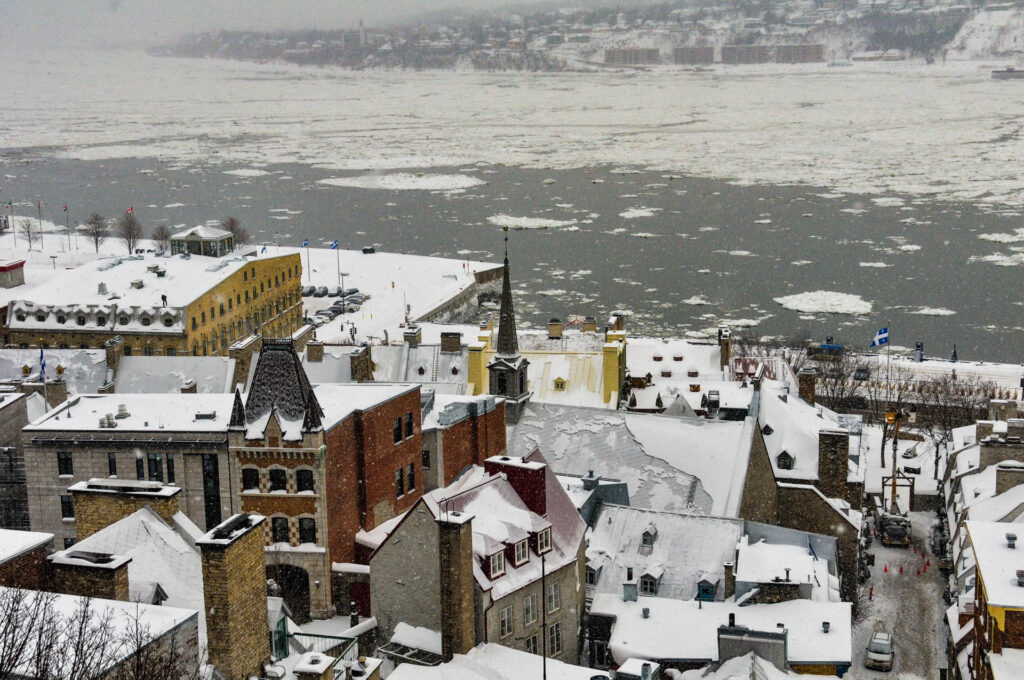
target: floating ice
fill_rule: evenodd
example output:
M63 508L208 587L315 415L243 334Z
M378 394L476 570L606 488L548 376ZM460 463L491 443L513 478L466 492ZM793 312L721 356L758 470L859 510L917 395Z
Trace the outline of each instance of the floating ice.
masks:
M368 175L352 177L342 177L322 179L318 183L334 186L370 189L401 190L450 191L462 190L487 183L483 180L467 175L459 174L447 175L439 174L423 175L407 173L395 173L380 175Z
M534 229L543 229L569 227L575 224L576 220L559 220L547 218L527 217L519 217L502 214L501 215L491 216L487 218L488 222L497 226L506 227L519 230Z
M625 219L634 219L644 217L653 217L661 209L655 208L637 207L635 208L631 208L619 213L619 216Z
M819 291L807 292L774 298L775 302L785 308L804 313L823 313L857 315L869 314L872 310L872 304L857 295L831 291L817 290Z
M860 262L859 265L860 267L871 268L887 268L892 266L884 262Z
M944 308L923 307L911 312L913 314L931 316L945 316L956 315L955 311Z
M224 171L222 171L226 174L241 177L257 177L271 174L267 171L254 168L242 168Z

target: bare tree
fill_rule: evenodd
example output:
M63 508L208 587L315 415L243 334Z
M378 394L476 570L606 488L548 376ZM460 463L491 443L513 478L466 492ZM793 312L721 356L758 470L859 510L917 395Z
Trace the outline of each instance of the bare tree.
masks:
M148 626L135 615L120 639L128 656L110 676L110 680L198 680L203 676L200 655L195 647L190 645L182 630L178 629L154 644L155 639Z
M135 216L133 212L127 212L118 219L117 230L117 237L124 243L130 255L134 253L137 243L142 237L142 228L141 224Z
M84 225L83 230L88 238L93 242L97 253L102 242L106 240L110 233L110 226L108 221L98 213L93 213Z
M885 466L885 443L891 436L891 427L886 421L886 412L901 412L907 409L912 402L916 402L916 386L912 372L899 364L878 368L877 373L864 382L862 388L869 419L882 425L881 464Z
M737 332L732 335L732 345L733 355L739 357L780 357L789 363L794 372L797 372L808 362L806 348L808 341L808 336L799 333L782 338L761 339L747 332Z
M153 232L152 239L157 244L158 248L165 251L170 249L170 241L172 234L172 230L166 225L158 225Z
M39 241L40 235L38 231L34 229L31 220L26 218L19 221L18 230L19 235L27 241L29 250L31 250L34 244Z
M816 363L819 374L817 385L817 392L820 402L828 408L837 411L848 411L862 406L864 399L857 394L860 384L856 377L858 362L856 356L849 354L838 355L833 361L820 361Z
M236 217L229 216L221 220L221 227L233 235L235 245L246 245L250 243L251 239L249 233L245 229L241 227L240 222Z

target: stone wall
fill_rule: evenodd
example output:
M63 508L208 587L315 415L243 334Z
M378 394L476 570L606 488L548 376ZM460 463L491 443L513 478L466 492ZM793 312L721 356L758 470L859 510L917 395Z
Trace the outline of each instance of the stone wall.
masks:
M125 601L130 601L128 566L128 560L113 568L102 566L91 566L56 563L51 564L50 587L55 592L84 597Z
M48 568L47 557L53 550L52 540L46 543L6 561L0 564L0 586L7 587L15 587L36 590L44 589L48 584Z
M27 423L27 399L17 394L9 394L0 399L0 445L3 449L0 453L0 528L19 530L28 530L30 525L26 482L24 453L21 441L21 430Z
M1024 483L1024 467L998 465L996 469L996 495L1001 494L1010 489Z
M77 540L81 540L122 519L147 506L151 509L169 524L173 523L173 517L179 510L178 493L168 496L153 494L125 493L109 491L80 491L76 490L72 492L74 505L76 532Z
M778 510L777 489L773 469L763 436L759 428L755 427L752 441L739 516L744 519L769 524L776 524Z
M261 525L265 520L260 518L240 535L234 535L225 545L210 539L212 533L200 540L209 656L210 662L224 674L226 680L243 680L251 674L260 675L263 661L270 657L267 615L264 539Z

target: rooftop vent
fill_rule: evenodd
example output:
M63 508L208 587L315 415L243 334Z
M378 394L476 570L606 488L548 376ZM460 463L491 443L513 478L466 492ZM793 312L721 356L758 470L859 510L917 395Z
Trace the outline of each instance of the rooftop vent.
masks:
M822 632L826 634L828 634L830 629L830 622L826 621L822 621Z
M98 284L98 294L101 295L106 295L108 291L106 285L103 281Z
M1016 570L1017 585L1024 588L1024 569Z
M729 613L728 618L728 623L729 627L735 627L736 622L735 613Z
M215 410L210 412L195 412L195 420L216 420L216 414Z
M1015 549L1015 544L1017 537L1015 533L1006 533L1005 537L1007 542L1007 547L1011 549Z
M247 514L239 514L229 520L213 531L212 536L213 539L227 539L237 532L252 525L252 518Z
M785 580L788 581L790 580L790 573L791 569L789 568L785 568L785 572L786 576L785 575Z
M143 288L144 284L142 279L137 279L132 281L131 281L130 285L132 288L139 289Z
M118 407L118 412L115 418L118 419L124 419L129 416L129 412L127 411L126 404L120 404Z
M647 606L642 609L642 617L647 620L650 616L650 610Z
M73 551L64 553L66 557L89 562L95 564L107 564L113 561L114 558L112 554L107 553L84 551Z

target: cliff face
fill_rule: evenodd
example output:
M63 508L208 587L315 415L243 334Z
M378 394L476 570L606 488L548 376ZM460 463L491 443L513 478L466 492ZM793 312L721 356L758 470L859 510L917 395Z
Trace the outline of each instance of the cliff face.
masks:
M986 11L977 13L963 25L948 46L948 56L957 59L1010 58L1024 56L1024 13L1019 8L1010 10Z

